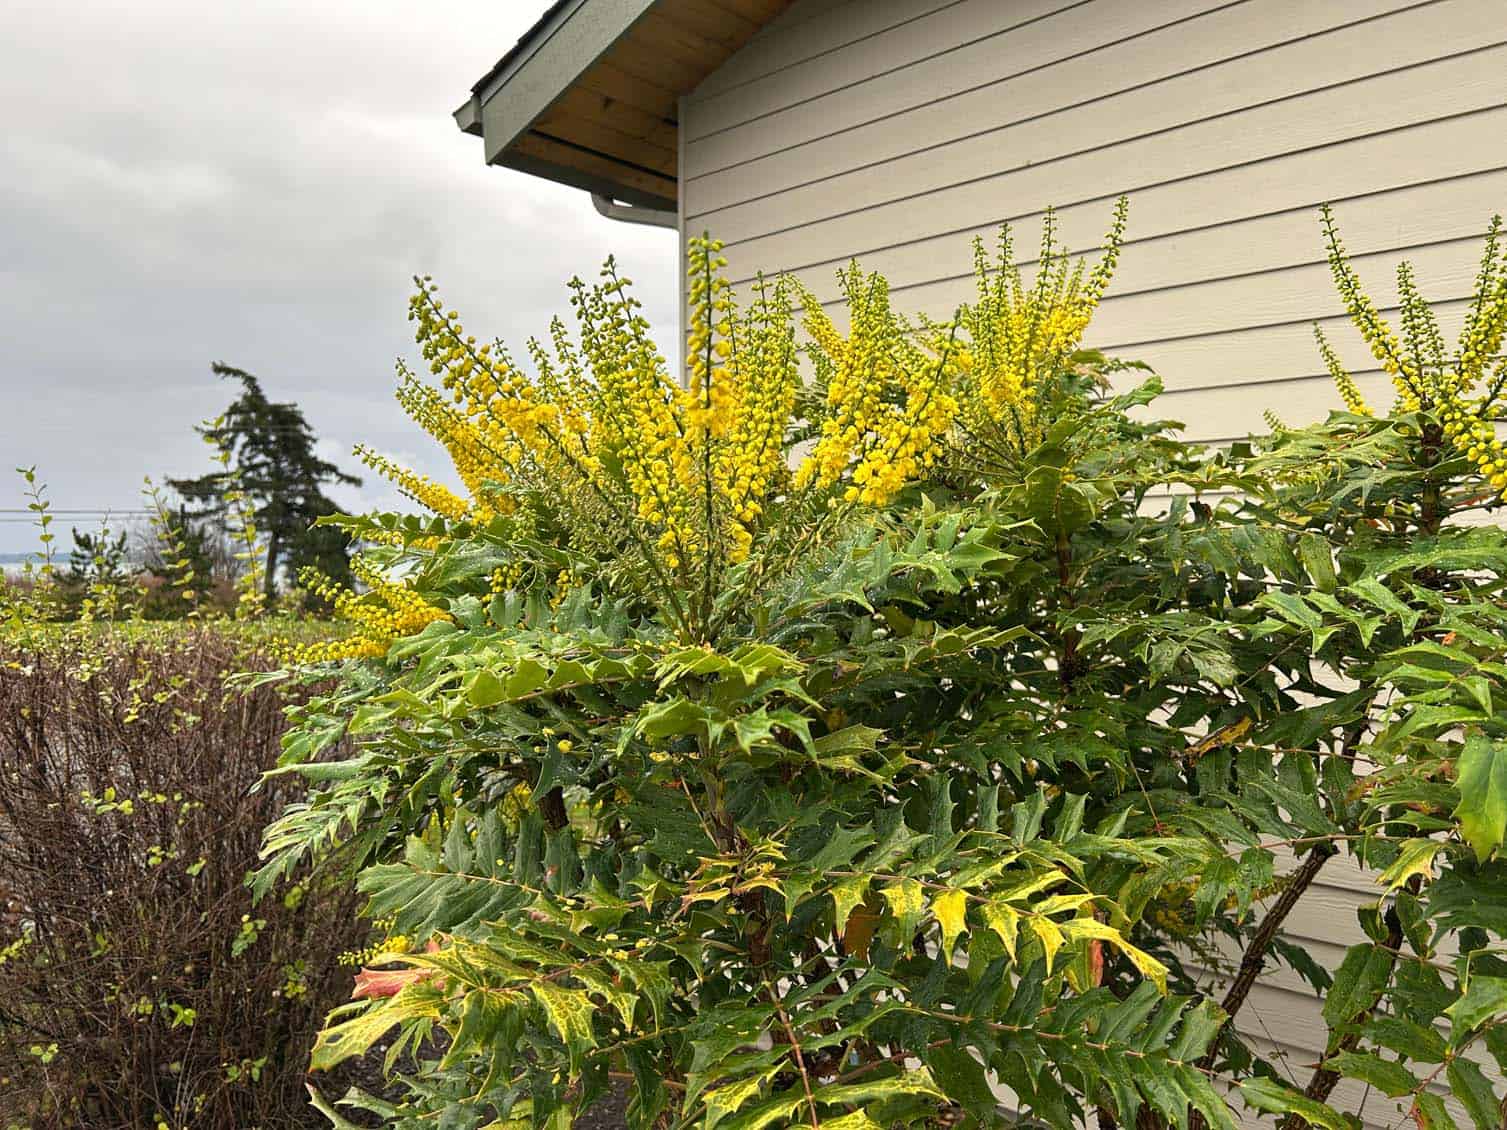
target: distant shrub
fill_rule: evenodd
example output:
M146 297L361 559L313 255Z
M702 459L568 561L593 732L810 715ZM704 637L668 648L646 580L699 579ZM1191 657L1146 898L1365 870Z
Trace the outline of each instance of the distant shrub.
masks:
M290 1127L310 1122L302 1078L323 1013L348 994L349 976L337 956L362 944L352 898L309 876L253 909L243 877L255 865L260 829L283 809L287 795L278 783L250 791L277 756L289 691L266 687L243 694L223 688L224 674L257 663L255 636L244 629L182 631L143 627L133 630L58 630L30 638L27 648L0 645L0 1127Z

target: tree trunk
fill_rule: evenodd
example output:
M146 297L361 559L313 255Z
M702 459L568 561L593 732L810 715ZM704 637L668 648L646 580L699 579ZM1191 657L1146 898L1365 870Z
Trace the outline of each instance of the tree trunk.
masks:
M281 546L279 537L274 533L269 536L264 581L264 590L266 598L269 603L275 599L276 593L276 570L279 562Z

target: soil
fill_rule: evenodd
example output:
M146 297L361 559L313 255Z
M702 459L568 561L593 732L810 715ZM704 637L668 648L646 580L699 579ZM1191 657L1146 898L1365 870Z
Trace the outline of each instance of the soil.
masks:
M573 1124L574 1130L624 1130L627 1124L625 1114L628 1099L626 1082L615 1081L613 1085L613 1093L610 1097L595 1105L588 1111L574 1120Z

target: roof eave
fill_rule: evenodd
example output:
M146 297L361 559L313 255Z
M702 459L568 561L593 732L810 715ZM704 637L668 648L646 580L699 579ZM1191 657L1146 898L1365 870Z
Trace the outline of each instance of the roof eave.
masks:
M490 164L506 164L517 167L512 158L503 159L509 150L591 64L600 58L655 4L655 0L558 0L522 39L473 89L472 97L454 113L461 130L483 138L485 160ZM610 193L621 200L631 200L633 189L614 185ZM655 198L655 206L664 206L663 197Z
M461 131L476 137L483 137L480 100L474 93L470 98L453 112L453 117Z
M584 190L589 193L608 197L617 202L658 211L676 211L679 203L659 195L642 191L607 177L594 176L585 172L538 158L516 153L506 153L493 164Z

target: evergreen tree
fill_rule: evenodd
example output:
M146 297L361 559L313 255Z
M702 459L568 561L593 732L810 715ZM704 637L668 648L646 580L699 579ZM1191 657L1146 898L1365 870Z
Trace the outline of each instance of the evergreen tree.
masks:
M72 534L74 545L70 552L66 579L72 585L82 587L91 584L116 584L124 580L128 572L126 557L127 531L121 531L112 538L108 527L102 526L99 531L92 533L73 527Z
M253 374L217 361L212 367L215 375L241 383L241 391L217 422L197 429L209 441L231 453L231 468L190 479L169 479L168 484L193 506L192 517L228 522L232 519L224 495L236 487L250 499L257 526L266 539L265 580L267 597L274 597L280 568L294 575L305 566L314 566L335 579L349 581L349 542L341 532L325 527L311 528L316 519L339 512L338 505L323 493L328 484L360 485L361 480L316 455L317 437L296 403L270 401Z

